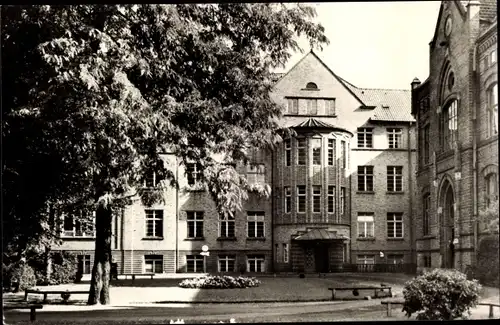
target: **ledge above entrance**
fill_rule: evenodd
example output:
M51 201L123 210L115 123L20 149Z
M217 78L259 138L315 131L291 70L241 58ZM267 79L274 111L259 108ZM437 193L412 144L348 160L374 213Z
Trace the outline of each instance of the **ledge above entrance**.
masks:
M311 229L304 233L299 234L293 239L298 241L315 240L348 240L348 238L342 235L338 235L336 231L329 231L326 229Z

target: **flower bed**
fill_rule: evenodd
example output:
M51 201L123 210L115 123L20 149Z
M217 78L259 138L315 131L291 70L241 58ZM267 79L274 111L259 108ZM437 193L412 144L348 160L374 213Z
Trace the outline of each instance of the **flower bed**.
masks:
M185 279L179 283L179 286L183 288L198 288L221 289L242 288L257 287L260 285L260 281L255 278L249 277L237 276L239 277L225 276L208 276L204 277L201 277L189 279Z

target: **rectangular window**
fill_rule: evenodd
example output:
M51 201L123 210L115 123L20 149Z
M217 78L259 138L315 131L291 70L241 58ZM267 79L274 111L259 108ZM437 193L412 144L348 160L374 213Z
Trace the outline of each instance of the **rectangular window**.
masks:
M186 212L187 216L187 227L188 238L202 238L203 236L203 221L204 213L201 211L188 211Z
M219 255L218 258L218 271L221 272L234 272L235 270L235 263L236 259L234 255Z
M328 164L329 166L333 166L334 164L335 158L336 140L334 139L328 139Z
M357 258L357 263L360 264L375 264L375 259L374 255L358 255Z
M296 98L288 98L287 101L287 113L290 114L298 114L298 99Z
M89 255L79 255L77 256L78 264L78 270L84 274L90 274L91 272L91 256Z
M495 50L493 50L490 55L490 59L491 65L494 65L497 61L497 54Z
M329 99L325 100L325 113L326 115L335 116L335 99Z
M321 165L321 155L322 139L318 139L314 138L310 140L310 141L312 149L313 161L313 165Z
M263 212L249 212L251 211L247 212L247 237L252 238L264 238L264 223L265 213Z
M423 234L424 236L429 235L430 211L430 194L426 194L423 199L423 221L422 225L423 229Z
M425 165L429 164L430 154L429 132L429 125L425 125L423 129L423 164Z
M247 271L250 272L264 272L265 270L265 259L264 255L248 255L247 258Z
M456 140L458 135L457 122L457 118L458 100L453 100L443 111L440 128L441 126L442 142L442 146L443 150L449 150L453 149Z
M287 166L291 166L291 141L290 139L286 139L285 142L285 165Z
M374 238L374 217L373 213L358 213L357 223L358 227L358 238Z
M340 215L343 216L346 210L346 192L345 187L341 187L340 196Z
M158 210L146 209L145 211L146 217L145 221L146 225L146 237L163 237L163 210Z
M306 207L306 186L304 186L300 185L302 186L297 186L297 213L305 213Z
M372 166L358 166L358 191L365 192L371 192L373 191L374 171L374 167Z
M204 260L203 256L199 255L186 255L186 260L187 270L185 271L192 273L197 273L204 272Z
M265 182L265 164L250 164L248 165L247 166L247 180L249 184L264 184Z
M388 254L387 257L387 264L403 264L404 262L404 255L402 254Z
M157 174L156 172L152 171L150 172L148 172L145 178L145 181L144 186L147 187L155 187L160 184L161 179Z
M284 191L285 195L284 199L285 201L285 213L290 213L291 211L291 203L292 205L291 198L291 188L287 186L288 187L284 187Z
M328 196L327 209L328 213L335 213L335 186L328 185Z
M92 213L92 215L84 216L84 212L80 211L73 214L67 213L63 215L63 230L62 237L95 237L95 212Z
M306 139L304 138L298 138L296 139L297 153L297 165L305 165L306 163Z
M163 256L161 255L145 255L144 258L144 273L163 273Z
M487 109L488 113L488 135L491 136L498 134L498 84L494 84L487 92L487 101L488 105Z
M283 263L288 263L289 261L289 245L287 243L283 243Z
M222 216L219 219L219 237L222 238L234 238L235 236L235 222L234 218L229 218L225 219L224 220Z
M424 259L423 266L426 267L431 267L431 256L429 255L424 255L423 258Z
M389 148L395 149L397 148L401 148L402 146L402 129L398 128L388 128L387 130L388 142Z
M346 168L347 166L347 158L346 147L346 143L345 141L341 141L341 152L342 168Z
M321 211L321 186L312 186L313 194L313 205L312 209L314 213L320 213Z
M306 100L307 106L307 111L309 115L317 115L318 109L317 99L308 99Z
M201 175L202 177L201 169L201 165L196 163L188 163L186 166L186 172L188 181L188 185L196 185L197 183L201 181Z
M401 166L387 166L387 191L392 192L402 192L403 190L403 173L402 171L403 167Z
M401 213L388 213L387 216L387 232L388 238L403 238L403 214Z
M371 128L358 128L357 130L357 134L358 148L372 148L373 146L373 129Z

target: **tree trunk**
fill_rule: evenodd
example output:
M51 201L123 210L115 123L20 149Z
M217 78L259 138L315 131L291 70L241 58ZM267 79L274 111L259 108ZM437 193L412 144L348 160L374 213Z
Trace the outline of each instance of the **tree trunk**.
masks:
M96 236L95 255L88 301L88 305L102 304L105 305L110 303L109 285L110 281L111 244L112 212L111 206L109 205L100 204L96 212Z
M52 272L52 262L51 249L49 245L48 244L45 248L45 255L46 261L45 259L46 269L46 278L49 283L50 283L50 280Z

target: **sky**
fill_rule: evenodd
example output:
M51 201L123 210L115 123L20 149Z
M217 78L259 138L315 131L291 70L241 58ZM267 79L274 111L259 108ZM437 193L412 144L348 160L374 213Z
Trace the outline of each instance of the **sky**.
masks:
M334 2L312 3L308 4L316 7L317 17L314 19L325 27L325 34L330 41L329 45L323 46L323 51L315 50L316 53L334 73L358 87L365 88L409 89L411 81L416 77L423 81L428 77L429 67L429 43L432 39L437 21L441 1L422 1L374 2ZM299 42L305 53L295 53L288 62L284 70L280 69L276 72L286 72L296 64L310 49L307 41L304 39Z

